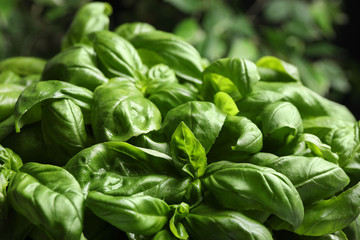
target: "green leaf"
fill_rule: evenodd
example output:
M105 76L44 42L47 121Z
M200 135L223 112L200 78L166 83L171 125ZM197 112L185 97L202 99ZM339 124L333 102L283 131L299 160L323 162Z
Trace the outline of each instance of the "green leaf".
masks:
M21 158L14 152L10 149L8 148L4 148L4 147L0 145L0 172L2 168L3 169L6 169L11 170L15 172L18 172L20 167L23 165Z
M100 31L95 33L94 32L93 42L93 46L98 58L103 66L103 70L107 77L128 77L136 79L140 78L140 72L142 68L142 63L140 58L135 48L125 39L121 37L117 34L113 32L109 31Z
M214 104L225 113L235 116L239 111L234 101L227 93L223 92L217 92L214 97Z
M320 140L331 147L332 152L336 153L339 157L338 163L342 167L346 165L354 159L356 158L356 154L359 152L360 146L360 140L359 127L360 122L353 123L332 118L333 117L319 117L308 119L303 121L304 127L304 132L313 134L317 136Z
M94 32L108 29L110 20L109 17L112 13L112 8L109 3L97 2L93 2L86 4L78 10L71 24L62 40L62 50L70 47L78 43L89 43L88 34Z
M16 84L23 85L18 83L20 83L20 81L21 77L17 74L10 70L5 70L1 72L0 73L0 84Z
M340 104L330 100L326 99L310 89L304 86L299 83L291 82L269 82L259 81L256 85L256 89L253 90L260 94L264 91L270 91L274 92L283 96L283 100L292 103L298 110L302 117L302 118L306 118L322 116L330 116L336 119L352 122L357 121L353 115L346 106ZM242 110L239 108L240 112Z
M175 208L174 213L169 222L169 228L176 238L181 239L188 239L189 236L185 229L183 224L181 222L182 219L186 217L189 213L189 205L185 203L182 203L174 207Z
M167 65L175 71L178 76L190 82L197 84L201 84L201 73L203 69L202 64L201 56L194 47L176 35L165 32L159 31L152 31L150 32L144 32L137 35L132 38L131 42L138 51L144 50L154 58L158 59L158 63L163 63Z
M183 171L189 175L194 178L199 178L205 173L207 162L206 154L205 150L201 144L184 122L181 122L174 132L171 139L170 145L170 149L172 157L172 161L179 171L179 172Z
M271 157L262 154L258 154L253 156L249 162L258 165L272 168L277 171L285 175L294 185L299 193L304 204L312 203L332 196L336 193L343 190L344 187L351 181L342 168L335 164L320 158L316 157L293 156Z
M42 81L34 83L26 88L21 94L16 102L14 114L15 120L15 127L17 132L20 132L20 128L26 124L26 113L30 112L33 108L39 108L39 103L45 100L50 99L69 99L79 106L85 111L89 112L91 106L93 95L91 91L81 87L79 87L69 83L60 81Z
M96 215L120 229L122 231L145 235L151 235L156 233L162 229L169 220L170 208L165 202L159 199L146 196L133 197L111 196L96 192L91 191L87 197L86 202L89 207Z
M279 93L274 92L269 90L261 89L263 90L256 90L256 89L246 97L236 102L239 111L238 115L243 116L249 119L254 122L258 122L258 117L265 108L267 106L272 103L284 100L284 96Z
M320 201L311 205L305 206L305 213L303 222L301 224L294 232L301 235L312 236L321 236L327 234L333 233L342 229L349 225L353 221L356 219L360 212L359 202L360 198L360 182L358 184L336 196L329 199ZM287 228L286 224L282 223L278 219L274 219L274 221L270 222L270 226L275 230Z
M14 112L14 108L17 100L20 95L24 89L25 87L20 85L7 83L0 83L0 122L3 121L11 116Z
M129 81L123 81L114 79L105 84L104 84L96 89L94 93L94 99L91 111L92 119L91 119L93 130L96 140L100 142L107 141L125 141L133 137L159 129L161 124L161 114L156 105L144 97L140 91L136 89L135 85Z
M331 147L329 145L322 143L320 139L316 136L312 134L307 133L303 133L299 138L298 141L301 142L305 142L307 146L315 156L317 156L327 160L328 161L337 164L339 159L339 156L335 153L331 151Z
M256 82L260 80L260 76L259 75L255 64L248 60L236 58L226 58L217 60L206 68L203 73L203 78L202 95L205 100L212 101L214 96L217 92L222 91L230 95L235 101L239 100L243 98L251 92Z
M239 162L250 155L258 152L262 149L263 145L263 136L259 128L253 122L248 119L244 117L227 115L225 121L218 138L217 138L208 155L208 159L212 161L225 160Z
M58 53L52 58L48 61L42 74L42 80L59 80L71 83L78 86L87 88L92 91L98 86L102 84L107 82L108 80L100 70L98 69L96 55L93 49L84 45L76 45Z
M163 122L162 129L169 140L177 127L183 121L186 125L192 132L199 141L204 148L206 152L208 152L218 136L221 129L225 120L226 115L213 104L209 102L196 101L192 101L181 105L169 111L165 118Z
M176 170L172 164L170 157L154 150L136 147L124 142L108 142L94 145L81 151L66 163L65 169L75 176L85 195L92 190L111 195L123 196L136 195L148 195L160 198L172 203L182 199L190 182L190 178L179 178Z
M272 56L266 56L259 59L256 63L257 67L258 67L262 82L263 81L288 82L298 82L300 81L300 77L298 69L295 66L280 59Z
M186 230L192 239L203 240L207 239L218 240L243 239L266 240L271 240L273 239L269 230L263 225L237 211L225 210L214 208L204 204L201 205L191 210L190 212L183 221Z
M176 238L174 236L169 230L165 229L166 230L162 230L155 234L153 238L150 239L152 240L176 240Z
M42 103L41 125L45 144L53 164L58 165L65 165L69 159L81 150L90 144L90 140L86 132L83 115L80 107L75 104L71 99L49 99Z
M219 203L226 208L237 210L257 210L268 211L288 222L295 228L301 224L304 215L303 205L299 194L289 179L284 175L270 168L246 163L235 163L224 161L220 161L208 165L207 170L202 179L203 186L211 192Z
M272 151L289 143L295 136L303 131L302 119L299 112L296 107L292 104L288 102L275 102L277 103L272 103L265 107L265 108L259 117L259 121L261 125L262 132L264 136L264 146L267 149L272 149Z
M141 33L154 31L156 30L153 26L147 23L143 22L133 22L129 23L125 23L115 28L114 32L120 36L128 40L132 39L132 38L138 34L142 34Z
M147 71L146 76L148 79L150 86L150 88L156 86L154 87L159 87L160 84L178 83L178 81L176 77L175 71L168 66L162 63L153 66Z
M7 70L9 70L15 73L16 74L24 76L34 74L40 74L43 70L46 63L46 60L39 58L35 57L31 57L19 56L17 57L10 57L0 61L0 72Z
M182 84L176 83L164 83L159 81L148 86L147 91L151 91L148 99L155 104L161 113L162 117L164 118L170 110L188 102L197 100L198 98L197 93L187 86ZM153 88L154 84L156 86Z
M26 163L13 178L9 186L8 194L11 205L33 223L41 228L53 239L72 239L76 240L80 239L82 229L84 198L79 185L75 178L67 171L59 167L48 165L44 165L37 163Z

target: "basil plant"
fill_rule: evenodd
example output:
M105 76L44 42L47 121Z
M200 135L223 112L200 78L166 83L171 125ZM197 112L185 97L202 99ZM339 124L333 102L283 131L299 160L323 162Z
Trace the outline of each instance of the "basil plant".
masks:
M129 239L162 240L188 239L251 240L314 239L360 240L360 123L346 107L324 98L302 84L296 66L267 55L257 62L236 58L219 59L212 62L204 60L193 46L173 34L161 31L146 23L127 23L109 30L109 19L112 9L108 3L91 2L79 10L63 40L62 51L48 60L29 57L15 57L0 61L0 230L2 239L65 240Z

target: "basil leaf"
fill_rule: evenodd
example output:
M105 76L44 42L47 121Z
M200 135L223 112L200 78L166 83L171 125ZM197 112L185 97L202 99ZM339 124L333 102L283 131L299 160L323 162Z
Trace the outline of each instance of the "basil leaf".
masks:
M249 119L254 122L258 122L258 117L269 104L284 100L284 96L279 93L267 90L260 90L254 89L253 91L244 98L239 101L236 101L236 104L239 110L239 111L238 115L243 116Z
M29 219L32 223L41 228L53 239L80 239L82 229L84 198L79 185L73 176L62 168L49 165L44 165L37 163L26 163L13 178L9 186L8 194L11 205L19 212Z
M116 184L112 184L112 180L116 180L116 175L132 177L151 175L164 175L177 177L176 170L172 164L170 157L154 150L146 149L137 147L124 142L107 142L94 145L81 151L77 154L66 164L65 169L69 171L78 181L85 194L92 188L92 183L101 182L106 179L110 180L103 184L104 189L117 189L121 192L120 185L118 189ZM166 182L167 178L159 176L159 182ZM121 181L114 181L121 184ZM138 181L142 181L140 177ZM140 190L143 186L139 186ZM131 184L127 186L131 187Z
M206 152L208 152L218 136L219 133L225 120L226 115L221 111L213 104L209 102L193 101L181 105L169 111L165 118L163 122L162 129L169 140L171 137L178 125L183 121L186 125L192 131L194 135L199 141L204 148Z
M9 117L14 113L14 108L17 100L20 95L24 89L25 87L20 85L14 84L4 83L0 83L0 122L3 121Z
M251 154L257 153L262 149L263 145L263 137L262 133L256 125L248 119L244 117L227 115L225 121L218 138L217 138L208 155L208 159L212 161L225 160L238 162L246 158Z
M162 230L155 234L155 236L150 240L176 240L176 239L173 234L172 235L170 231L165 229L166 230Z
M105 141L125 141L135 136L159 129L161 124L161 114L157 107L149 100L144 97L141 92L136 89L133 83L126 81L118 81L115 79L106 84L105 84L97 88L94 93L94 100L91 112L92 118L92 124L93 130L96 140L100 142Z
M56 165L65 165L68 160L81 150L89 145L90 141L86 132L82 111L80 107L75 104L71 99L50 99L43 102L42 105L41 125L45 144L52 163Z
M86 4L77 11L75 16L73 19L71 24L62 40L62 44L61 46L62 50L66 49L78 43L89 43L88 34L94 32L108 29L110 20L109 17L112 13L112 8L109 3L97 2L93 2Z
M108 31L100 31L95 33L94 32L93 46L96 53L103 67L103 71L106 73L107 77L128 77L136 79L140 77L140 72L142 68L142 63L140 58L135 48L126 40L115 33Z
M200 206L193 209L190 212L183 221L186 230L192 239L202 240L203 239L223 240L232 239L243 239L266 240L271 240L273 239L270 232L266 227L252 219L247 217L239 212L235 211L216 209L206 205L202 204Z
M240 112L239 111L234 101L227 93L223 92L217 92L214 97L214 104L225 113L229 114L230 115L236 115Z
M312 134L305 133L300 136L298 140L300 142L305 142L307 146L312 152L313 154L317 156L325 159L330 162L337 164L339 159L339 157L336 153L332 152L331 148L329 145L322 143L320 139L316 136Z
M131 197L115 197L92 191L91 191L87 197L86 202L89 207L96 215L120 229L126 232L145 235L151 235L156 233L162 229L169 220L170 208L165 202L159 199L147 196Z
M358 151L359 151L360 145L359 122L353 123L332 118L333 117L318 117L304 120L304 131L315 135L320 138L320 140L331 147L331 150L339 156L338 162L341 167L345 166L355 158Z
M0 145L0 172L2 168L3 169L6 169L11 170L15 172L18 172L20 167L23 165L22 161L18 154L17 154L10 149L8 148L4 148L4 147Z
M174 70L178 76L192 83L201 84L201 73L203 69L201 57L195 48L182 39L175 35L170 33L159 31L149 31L140 33L134 36L130 41L139 52L142 56L141 51L145 51L145 53L150 54L159 61L156 63L163 63L167 65Z
M38 103L39 103L47 99L70 99L79 106L85 111L89 111L91 104L93 95L92 92L84 88L76 86L72 84L60 81L45 81L43 82L37 82L29 86L22 92L17 101L15 107L14 115L15 119L15 127L17 132L20 132L20 128L25 124L26 120L26 116L23 116L27 113L34 107L39 107Z
M338 231L344 228L357 218L360 212L359 202L360 196L360 182L358 184L336 196L329 199L320 201L311 205L305 206L305 213L303 222L300 225L294 232L301 235L312 236L320 236ZM275 219L269 222L270 226L275 230L284 229L288 229L287 223L283 223L280 219Z
M178 80L177 80L175 71L168 66L160 63L151 67L148 71L147 70L146 76L152 88L155 84L155 87L158 87L163 84L170 83L178 83Z
M244 59L232 58L227 58L225 59L220 59L211 64L204 70L203 75L202 95L205 100L212 101L214 96L217 92L222 91L228 94L236 101L241 99L251 92L253 87L256 82L260 80L257 70L256 65L250 61Z
M150 95L148 99L156 105L161 113L162 117L164 118L170 110L188 102L197 100L197 94L188 87L187 86L175 83L171 83L169 84L162 84L154 89L151 89Z
M177 239L188 239L189 236L185 229L183 224L180 221L184 218L189 214L189 205L185 203L182 203L174 207L174 213L169 222L169 227L171 231Z
M289 179L282 174L270 168L258 166L253 164L243 163L235 163L223 161L219 161L208 165L207 170L202 179L203 186L211 192L220 204L225 207L236 210L240 209L249 210L262 210L271 212L289 223L295 228L301 224L304 214L303 205L299 194Z
M304 204L312 203L330 197L344 188L351 181L342 168L337 165L320 158L316 157L292 156L285 156L278 158L269 157L262 154L252 156L250 162L257 165L269 167L285 175L294 185L299 193Z
M44 80L59 80L71 83L78 86L86 88L92 91L98 86L102 84L107 82L108 80L100 70L98 69L96 55L93 49L87 46L83 45L77 45L60 52L48 61L42 74L41 79Z
M15 123L14 119L14 115L11 115L11 116L4 120L0 122L0 143L2 143L4 139L6 139L11 133L15 132L15 128L14 127Z
M327 99L321 96L315 92L299 83L289 82L271 82L259 81L254 88L254 91L259 91L259 95L263 91L272 91L279 94L283 95L283 100L292 103L298 110L302 117L302 118L306 118L322 116L329 116L338 119L351 122L355 122L355 118L351 112L344 106L340 104Z
M298 70L295 66L280 59L272 56L265 56L260 59L256 62L261 78L262 81L281 82L300 82L300 75Z
M163 133L159 130L158 131L154 131L134 137L130 138L127 142L133 145L144 148L151 149L163 153L167 155L170 155L169 144L166 139Z
M267 105L264 110L259 117L259 120L261 124L262 132L264 136L264 147L266 150L275 149L285 145L291 141L297 134L303 131L302 119L296 107L292 104L288 102L278 102Z
M7 70L7 71L11 71L16 74L24 76L34 74L40 74L43 70L46 63L46 60L40 58L34 57L16 56L18 57L12 57L4 59L5 60L0 61L0 72Z
M184 122L181 122L174 132L171 139L170 145L170 149L174 165L180 172L182 171L188 174L194 178L198 178L202 176L205 172L207 164L206 152L204 148Z
M153 26L147 23L143 22L132 22L130 23L125 23L115 28L114 32L121 36L122 37L128 40L132 39L135 36L142 33L154 31L156 30Z
M23 85L19 83L22 81L20 81L21 77L17 74L10 70L3 70L5 71L0 71L0 84L16 84Z

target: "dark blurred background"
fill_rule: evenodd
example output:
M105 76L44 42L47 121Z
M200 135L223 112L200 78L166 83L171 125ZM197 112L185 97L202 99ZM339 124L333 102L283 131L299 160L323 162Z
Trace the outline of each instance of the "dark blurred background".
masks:
M114 0L108 2L113 6L113 13L111 19L111 30L122 23L138 21L150 23L157 29L175 33L194 45L203 57L211 61L223 57L242 57L255 61L264 55L274 55L297 66L300 72L303 83L320 94L345 105L360 119L360 39L359 35L360 17L358 13L359 5L355 0L260 0L254 1L244 0ZM13 56L35 56L49 59L60 51L61 38L65 33L78 9L89 0L29 0L25 1L15 0L0 0L0 60Z

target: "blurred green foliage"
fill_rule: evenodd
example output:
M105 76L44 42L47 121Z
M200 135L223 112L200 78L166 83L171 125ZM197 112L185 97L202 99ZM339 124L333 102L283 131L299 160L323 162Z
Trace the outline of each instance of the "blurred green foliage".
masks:
M27 56L52 57L60 48L60 43L61 39L69 25L73 16L78 8L90 0L0 0L0 60L12 56L18 55Z
M360 74L357 70L357 63L349 62L343 49L336 44L337 30L347 23L347 16L343 9L344 0L258 0L254 1L246 0L114 0L109 2L115 10L111 16L112 29L123 23L136 21L149 23L158 29L166 31L172 31L181 36L196 47L202 56L211 61L223 57L238 57L245 58L255 61L266 55L276 56L297 66L303 83L320 94L333 100L347 104L344 100L354 105L360 98L355 94L349 94L360 89L360 85L356 81ZM89 0L0 0L0 60L12 56L34 56L49 59L56 53L60 51L61 41L77 9Z
M189 16L183 20L175 27L174 32L193 44L200 51L201 55L211 60L223 57L241 57L255 61L266 55L273 55L292 63L299 68L302 82L309 87L322 95L328 95L330 89L338 95L347 93L350 89L348 78L340 64L342 51L333 41L336 36L336 28L346 23L347 17L342 8L342 0L267 0L248 1L230 0L226 1L216 0L165 0Z

